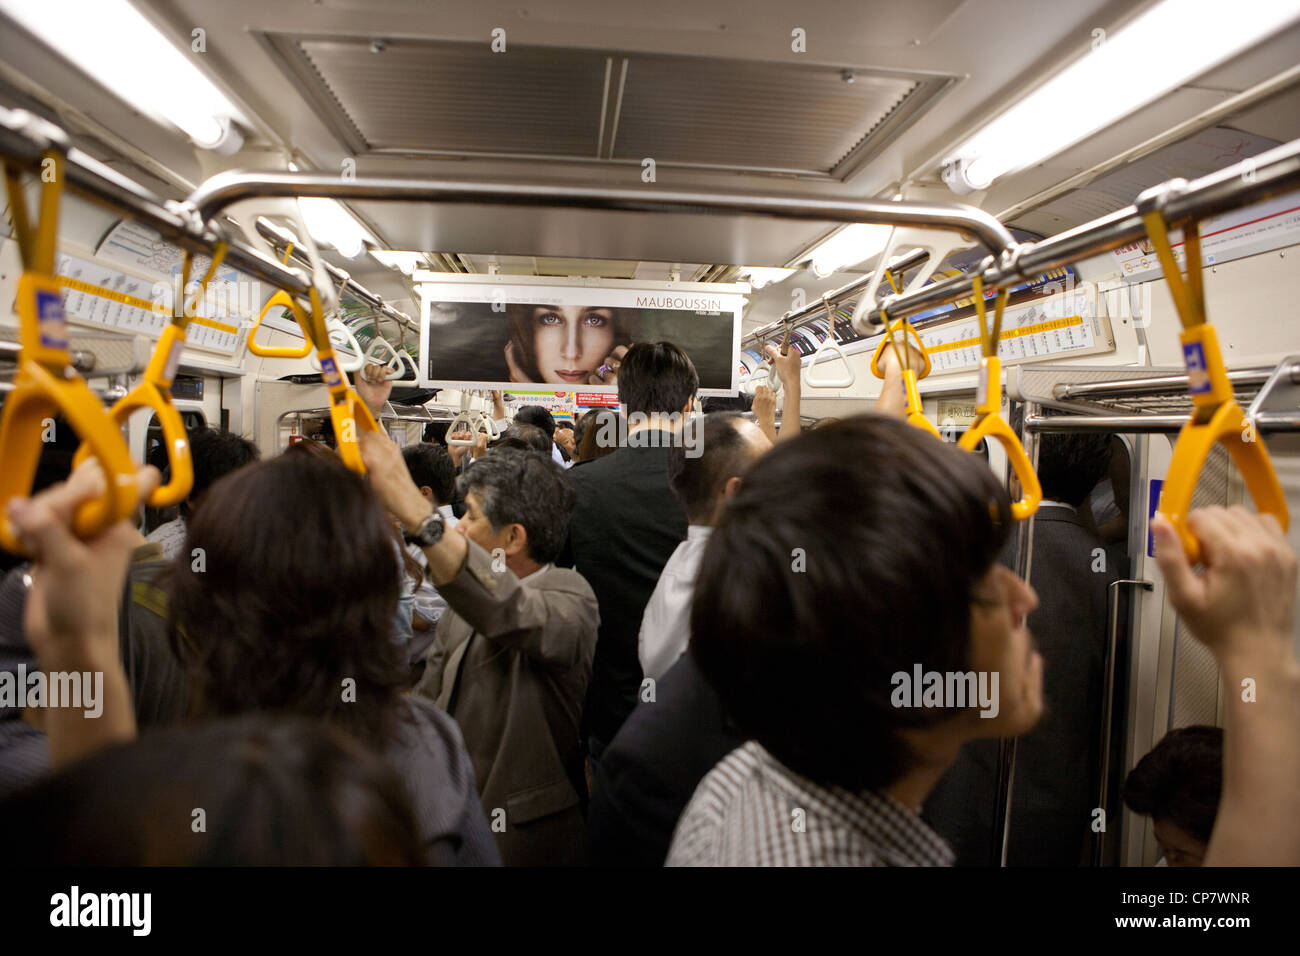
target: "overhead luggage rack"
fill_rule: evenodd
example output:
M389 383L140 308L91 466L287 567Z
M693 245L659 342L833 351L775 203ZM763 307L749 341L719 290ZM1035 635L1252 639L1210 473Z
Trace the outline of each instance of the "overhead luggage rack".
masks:
M1194 407L1187 393L1188 376L1181 367L1102 368L1054 364L1019 366L1008 370L1008 395L1028 404L1025 430L1040 432L1086 431L1120 433L1177 433L1186 422ZM1246 367L1227 372L1235 399L1247 412L1247 417L1263 434L1300 431L1300 356L1288 356L1275 366ZM1042 415L1041 409L1050 409L1058 414Z

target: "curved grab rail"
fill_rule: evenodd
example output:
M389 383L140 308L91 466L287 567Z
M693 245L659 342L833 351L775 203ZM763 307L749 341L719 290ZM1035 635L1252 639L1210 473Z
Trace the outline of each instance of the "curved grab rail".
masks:
M1207 321L1204 299L1199 224L1193 221L1184 228L1185 260L1189 271L1185 280L1174 255L1163 213L1164 202L1185 187L1186 183L1179 181L1142 193L1137 201L1184 330L1180 335L1193 411L1177 437L1157 509L1175 528L1189 561L1196 564L1202 558L1201 544L1186 523L1201 471L1216 444L1224 445L1236 465L1259 512L1274 515L1285 532L1289 526L1289 509L1267 449L1234 396L1214 326Z
M72 524L78 537L91 538L130 515L137 505L138 493L135 467L121 431L83 379L74 371L68 348L62 289L54 278L57 224L66 157L61 148L51 147L44 154L53 175L42 178L39 218L34 228L30 223L19 170L6 162L4 172L14 231L24 269L18 281L16 301L20 324L20 351L17 373L0 415L0 509L13 497L30 496L43 443L56 414L61 414L104 469L105 489L99 497L79 505ZM23 555L27 551L7 516L0 510L0 548Z
M221 241L215 249L206 272L193 299L182 301L181 306L161 335L140 383L112 406L108 414L120 428L136 410L149 409L156 415L161 426L169 465L169 477L167 483L156 488L147 503L157 509L179 505L189 494L193 484L193 464L184 420L172 402L170 390L184 349L188 325L197 313L208 286L220 266L228 246ZM183 255L181 292L188 287L193 255L187 250ZM90 456L91 448L83 442L73 459L74 467Z
M1022 497L1011 505L1012 517L1018 521L1024 521L1035 513L1042 499L1042 488L1035 471L1016 433L1001 416L1001 366L997 353L1003 314L1009 290L1003 289L997 295L992 326L988 326L982 281L977 275L974 279L974 300L979 323L983 356L980 369L975 421L959 440L959 447L972 452L984 438L995 440L1002 445L1012 469L1020 484Z

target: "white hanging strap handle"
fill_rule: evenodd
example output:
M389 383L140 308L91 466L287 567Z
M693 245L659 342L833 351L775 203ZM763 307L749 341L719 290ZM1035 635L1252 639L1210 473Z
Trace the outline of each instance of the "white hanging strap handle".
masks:
M867 289L857 300L851 320L852 327L861 334L868 336L878 334L878 330L868 326L866 319L877 303L876 294L891 262L900 248L906 251L918 246L929 255L901 294L908 294L925 284L948 255L955 250L969 246L972 242L955 232L907 227L892 227L888 241L880 257Z
M831 333L826 336L814 352L810 363L803 371L803 380L805 385L811 388L845 388L852 387L855 381L855 376L834 336L832 321ZM823 377L815 375L819 362L824 353L838 357L843 368L843 373L837 376L827 374ZM832 316L832 307L824 294L822 299L828 319Z
M350 373L358 371L365 366L367 361L365 352L349 328L337 318L332 318L326 321L326 328L341 369ZM322 368L318 354L312 354L310 361L313 369L319 372Z
M384 367L388 371L383 377L383 381L395 381L405 376L406 368L399 353L388 340L378 335L371 343L365 354L367 362Z

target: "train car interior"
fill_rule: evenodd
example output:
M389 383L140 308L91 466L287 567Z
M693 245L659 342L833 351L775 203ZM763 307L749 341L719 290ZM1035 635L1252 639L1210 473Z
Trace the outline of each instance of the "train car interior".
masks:
M351 500L353 480L392 516L392 549L416 581L398 595L415 696L472 767L467 800L486 845L438 861L532 865L934 863L981 868L1067 867L1090 872L1215 862L1300 865L1295 823L1279 824L1271 848L1236 823L1257 792L1272 828L1300 799L1294 734L1269 750L1240 729L1298 684L1242 669L1189 588L1268 572L1284 674L1300 652L1293 563L1257 557L1300 550L1300 336L1300 7L1294 0L1074 0L947 0L451 3L388 0L0 0L0 153L8 186L0 232L0 499L0 564L17 596L0 587L1 674L65 664L54 598L71 553L34 522L37 497L81 560L109 568L119 532L174 544L168 572L256 590L293 573L286 567L211 572L244 530L249 563L302 553L302 602L319 576L306 552L361 519L322 517L297 546L278 541L275 510ZM801 574L761 578L763 547L793 552L775 512L813 516L835 494L847 543L874 508L930 529L953 538L899 581L880 557L854 551L856 589L937 606L966 600L944 576L973 538L936 526L988 475L996 491L987 560L1030 587L1012 623L1033 632L1043 700L1037 724L1014 725L1016 677L1004 666L997 733L970 733L910 806L874 751L840 776L817 776L850 731L786 733L851 711L780 684L767 714L753 701L764 656L740 680L718 674L737 646L713 637L748 614L739 595L755 581L773 629L802 627ZM144 714L140 686L164 679L121 650L135 709L125 730L34 715L33 698L0 694L0 800L16 800L57 773L113 785L112 748L204 732L215 769L231 734L255 734L276 755L284 727L229 723L242 712L295 708L217 686L243 673L200 624L206 612L228 633L273 596L199 596L198 585L143 582L132 564L123 612L158 615L156 656L184 644L171 679L191 682L186 712ZM691 658L742 733L694 772L653 848L633 840L635 747L659 771L682 741L638 716ZM161 835L139 854L84 836L59 862L392 862L408 858L359 837L356 858L241 840L174 853ZM708 516L655 510L710 457L714 418L772 448L728 480ZM931 739L929 669L986 674L969 658L917 652L890 669L907 686L895 740ZM791 686L817 673L809 645L851 670L857 654L813 630L755 643L788 661ZM673 575L686 603L661 670L647 664L657 604ZM842 835L827 780L876 826L897 826L901 849ZM628 456L640 414L666 434L706 436L675 459ZM552 552L527 509L547 493L574 517ZM861 608L817 598L827 628L876 641ZM354 602L336 620L371 623L374 595L356 545ZM260 658L241 637L248 669L278 673L288 695L304 655ZM636 384L684 355L690 394L647 412L679 373ZM559 573L591 603L563 611L539 597ZM569 666L546 656L557 615L580 639ZM907 467L921 506L886 506L893 473ZM765 788L773 765L800 785L791 811ZM212 455L245 455L245 489L213 472ZM319 667L348 694L342 643ZM451 475L446 495L416 467L423 454ZM794 836L761 832L768 802ZM858 692L848 676L825 686L825 699ZM761 496L794 473L780 508ZM837 473L816 471L817 454L842 455ZM1274 777L1239 779L1255 761L1274 767ZM279 483L311 472L298 500ZM937 673L937 707L955 706Z

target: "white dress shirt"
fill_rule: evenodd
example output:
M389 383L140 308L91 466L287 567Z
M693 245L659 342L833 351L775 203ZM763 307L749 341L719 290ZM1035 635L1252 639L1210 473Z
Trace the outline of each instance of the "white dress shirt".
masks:
M638 655L645 677L656 679L668 670L686 650L690 635L690 619L693 591L702 555L712 528L704 525L689 525L686 540L678 545L666 564L645 609L638 638Z

